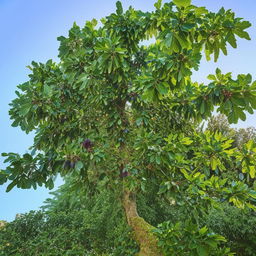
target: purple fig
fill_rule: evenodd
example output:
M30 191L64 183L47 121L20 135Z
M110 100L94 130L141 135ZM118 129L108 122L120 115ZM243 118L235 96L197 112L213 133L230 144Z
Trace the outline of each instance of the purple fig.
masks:
M75 168L76 162L72 161L70 164L70 168L72 169Z
M83 141L82 146L86 149L88 150L92 148L93 145L90 139L87 139Z
M71 164L70 160L66 160L64 163L63 168L66 169L70 169L71 168Z
M129 176L129 172L127 171L122 172L120 174L120 178L124 178L128 176Z

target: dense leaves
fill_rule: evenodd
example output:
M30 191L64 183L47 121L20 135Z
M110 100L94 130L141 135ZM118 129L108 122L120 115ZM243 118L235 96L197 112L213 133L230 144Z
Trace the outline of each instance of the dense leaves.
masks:
M206 220L207 225L216 232L224 236L227 240L227 245L232 248L230 249L235 252L239 256L245 255L252 256L255 254L255 250L256 246L255 239L256 234L255 229L256 218L255 214L251 211L242 211L236 208L226 205L221 208L212 210Z
M233 12L222 9L216 13L210 12L204 8L191 5L191 1L175 1L162 5L160 0L155 5L157 10L150 12L135 11L131 6L127 11L123 10L121 2L117 2L117 12L112 14L101 20L101 25L97 26L97 20L88 21L82 29L74 23L67 37L59 36L60 45L59 52L60 64L50 60L45 64L33 62L29 68L31 72L29 81L18 86L17 97L11 104L10 115L14 126L20 126L26 133L35 130L36 135L31 151L22 157L12 153L4 155L10 164L5 171L1 171L0 179L3 184L8 178L11 182L8 191L14 186L25 188L44 184L51 189L53 177L58 173L64 175L68 172L80 172L82 179L88 181L88 170L97 164L97 177L105 177L108 184L119 176L121 161L110 162L120 153L120 145L125 143L129 149L136 147L138 140L146 133L163 138L168 133L172 133L173 121L179 116L185 122L198 121L210 117L215 105L218 111L228 116L229 122L235 123L240 119L245 120L245 111L253 112L255 106L256 83L252 83L251 75L240 75L234 80L230 73L223 75L218 68L215 75L207 77L213 81L209 85L197 84L191 80L192 70L198 70L203 51L208 57L213 53L217 61L220 49L226 55L226 44L236 47L236 37L250 39L246 31L250 23L240 18L236 18ZM135 168L138 160L134 157L129 157L127 168ZM156 41L150 44L144 44L145 40L153 37ZM165 120L165 110L170 119ZM155 125L159 119L162 127ZM94 143L93 151L89 141ZM159 165L159 156L156 161Z
M71 191L73 181L69 179L66 183L53 193L55 197L47 199L42 211L18 215L12 223L4 223L0 233L0 255L8 256L13 255L42 255L88 255L92 256L127 255L134 255L137 250L137 246L131 239L131 232L125 221L121 207L118 202L113 204L116 200L114 195L105 191L92 197L82 190ZM255 228L256 218L252 211L242 211L234 207L226 205L211 210L209 214L200 220L199 227L187 220L187 215L182 206L172 205L167 201L161 200L161 195L157 196L153 185L145 195L139 197L139 213L149 222L159 226L155 231L159 238L161 246L167 255L182 252L189 255L211 255L232 255L223 247L225 238L226 243L236 255L243 256L254 255L255 241ZM205 225L209 226L208 230ZM220 249L217 245L221 245Z
M155 3L156 10L149 12L137 11L131 7L127 10L123 9L121 2L116 2L117 11L102 19L100 25L96 20L88 21L82 29L74 23L67 37L59 36L59 64L49 60L45 64L33 62L28 67L31 71L28 81L18 86L17 96L11 103L10 116L13 121L13 126L18 126L27 133L35 132L34 142L27 154L3 153L7 165L6 169L0 171L0 184L9 181L8 192L15 186L22 188L30 188L44 185L49 188L53 188L53 181L57 174L64 176L70 175L74 177L74 190L84 187L91 196L104 189L113 193L117 193L122 201L123 192L128 190L135 194L146 193L153 184L156 193L171 204L180 206L189 217L193 227L198 226L201 218L215 205L225 201L238 207L255 209L256 194L251 185L241 178L241 173L254 180L256 174L255 163L256 146L255 141L250 140L236 148L235 141L218 131L209 131L199 132L197 128L201 121L211 117L214 109L227 117L230 124L246 119L246 112L252 113L256 107L256 85L250 74L241 74L234 78L231 73L224 74L217 68L215 73L208 76L209 84L200 84L192 80L192 74L199 69L203 53L209 61L212 56L216 62L221 52L227 56L227 46L237 48L237 38L250 39L246 29L252 26L249 22L235 16L233 12L222 8L216 13L210 12L206 8L193 6L191 0L176 0L163 4L160 0ZM190 234L197 234L202 229L190 228ZM180 226L171 227L179 233ZM211 251L203 247L196 250ZM239 175L225 175L232 172ZM183 247L187 250L194 251L189 247Z
M69 200L68 195L62 192L63 199L59 198L55 203L64 203L64 200L70 202L77 203L77 206L72 205L72 207L67 205L58 207L58 210L48 207L46 212L39 211L20 215L12 222L5 225L0 234L0 255L7 256L11 255L30 256L38 255L42 256L49 255L53 256L72 255L81 256L88 255L92 256L115 255L133 255L137 251L137 247L130 236L130 230L126 223L119 203L113 204L113 197L106 192L87 201L85 196L78 198L81 200ZM52 201L50 206L55 207Z
M204 256L213 255L215 256L233 255L229 249L223 248L218 250L218 246L221 242L225 242L225 238L219 235L209 232L206 227L202 227L201 229L197 230L198 226L188 222L183 225L180 221L173 226L170 222L166 222L161 224L157 230L155 231L159 237L159 244L163 249L166 256L171 255L180 255L180 251L184 255L196 255Z

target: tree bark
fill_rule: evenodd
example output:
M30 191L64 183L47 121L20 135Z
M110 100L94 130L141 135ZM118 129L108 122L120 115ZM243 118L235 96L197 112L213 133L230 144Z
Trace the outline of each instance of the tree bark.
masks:
M158 241L156 237L152 232L153 226L146 222L143 218L138 215L136 201L135 194L127 190L124 190L123 201L123 205L125 212L128 224L132 229L134 238L140 247L140 251L138 255L139 256L161 256L163 255L160 251L157 245Z
M140 247L140 250L138 256L163 256L159 249L157 244L158 242L157 238L152 232L153 227L142 218L138 215L135 194L127 189L123 189L123 205L125 212L128 224L132 229L134 238ZM118 105L117 112L119 112L122 124L122 128L123 127L129 128L129 119L125 113L126 99L124 100L120 99ZM120 146L120 155L123 160L121 170L123 170L123 166L130 160L127 157L129 150L127 150L126 145L123 141Z

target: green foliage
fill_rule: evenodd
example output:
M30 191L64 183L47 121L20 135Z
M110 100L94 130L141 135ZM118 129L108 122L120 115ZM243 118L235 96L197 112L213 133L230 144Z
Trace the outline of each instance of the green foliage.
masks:
M9 223L1 230L0 239L0 246L1 250L0 255L7 256L11 255L30 256L34 255L43 256L82 255L133 255L138 251L137 246L131 238L131 233L130 229L127 225L120 206L118 203L113 205L113 198L106 193L103 193L94 200L94 205L89 200L84 202L85 204L90 203L83 209L68 209L56 211L40 212L32 212L17 217L13 222Z
M190 5L191 5L191 0L173 0L173 3L177 5L179 7L186 7Z
M233 179L239 177L239 179L245 182L252 187L255 188L256 183L255 178L255 170L254 155L255 153L253 148L255 144L256 140L256 133L254 127L242 128L237 129L235 128L231 128L226 118L222 115L220 115L211 118L208 123L206 130L213 132L220 132L233 140L232 145L235 149L236 146L239 150L236 151L237 164L235 168L231 168L227 169L225 176L230 179Z
M121 207L116 201L113 194L105 191L92 197L88 197L84 191L72 191L72 184L70 180L54 193L55 197L47 200L44 212L33 212L17 217L15 221L5 224L5 228L0 231L0 250L4 256L13 255L13 251L19 256L32 255L73 255L122 255L135 255L138 249L131 237L131 232L124 218ZM223 248L224 238L226 239L225 245L231 248L231 251L240 256L253 255L255 246L254 242L256 234L254 229L256 218L252 211L242 211L231 206L223 205L216 209L211 210L209 214L199 219L199 224L188 222L188 214L184 207L167 201L163 201L161 195L157 196L154 186L150 186L145 195L138 198L139 212L144 219L158 227L156 231L159 237L161 246L168 256L173 249L172 255L181 252L185 255L197 255L199 250L202 256L205 251L210 252L214 255L229 255L227 249ZM222 234L222 238L215 234ZM205 228L206 224L210 229ZM217 244L222 246L217 248Z
M67 182L55 191L53 199L47 199L43 208L44 212L31 212L27 214L21 215L12 222L7 224L0 234L0 245L3 251L3 256L9 256L15 251L16 254L21 256L30 255L65 255L97 255L106 254L119 256L120 255L134 256L139 249L132 238L132 232L128 226L125 219L120 201L116 195L105 190L92 196L88 195L83 189L75 190L71 189L75 178L69 178ZM162 202L155 192L152 185L152 190L148 192L147 196L139 196L138 201L140 214L148 221L156 225L169 218L168 204Z
M219 115L211 117L208 122L207 124L207 128L206 129L212 132L216 132L217 131L223 134L224 135L229 137L233 139L236 146L240 148L250 140L256 141L256 129L255 127L241 128L231 128L226 117L223 115L219 114Z
M225 238L219 235L212 233L208 231L207 227L200 228L199 230L197 225L190 222L171 224L170 222L164 222L154 231L158 235L159 241L159 245L163 251L165 256L172 255L188 255L195 256L199 255L202 256L209 256L211 255L216 256L233 255L229 249L223 248L219 249L218 245L226 241Z
M60 213L47 216L41 212L32 212L18 217L12 222L7 224L1 232L0 245L1 243L2 249L0 255L6 256L11 255L29 256L36 255L50 255L54 256L67 255L84 255L84 247L89 247L87 238L88 232L85 226L81 225L83 219L81 212L74 212L67 215L64 213Z
M205 223L213 230L219 234L223 235L227 240L227 244L236 255L241 256L246 255L251 256L255 255L255 251L256 245L255 241L256 235L255 229L256 221L256 217L254 212L241 210L227 205L223 205L222 207L217 209L213 209L207 217Z
M14 153L3 153L7 167L0 171L0 184L8 182L7 192L16 186L25 189L44 185L48 188L53 188L53 179L59 174L64 177L72 177L72 189L78 193L84 188L88 197L78 209L85 218L71 220L69 228L75 230L79 222L84 223L84 231L94 249L106 251L106 245L103 240L107 241L109 248L119 248L112 227L116 227L118 233L123 233L125 238L116 236L122 244L127 241L128 246L117 253L125 255L132 254L136 249L129 237L121 207L124 191L128 190L137 195L138 203L144 202L147 207L138 206L139 211L147 213L144 218L155 224L166 220L164 199L170 204L179 206L190 219L190 223L198 224L185 227L188 232L187 236L196 235L200 244L208 235L199 228L199 220L215 205L225 201L238 207L256 209L255 203L256 195L250 183L236 175L228 175L232 172L242 173L251 179L255 178L255 165L256 143L251 140L237 148L233 140L219 132L201 132L196 129L202 120L208 119L216 108L218 112L227 116L229 123L235 123L246 118L246 112L252 113L256 107L256 85L250 74L241 74L234 78L231 73L224 74L217 68L215 73L208 76L210 84L202 84L192 81L193 70L199 70L203 53L209 61L212 56L216 62L221 52L227 56L227 45L237 48L237 38L251 39L246 30L251 26L250 22L237 18L233 12L222 8L216 13L210 12L205 8L192 5L190 0L176 0L162 4L161 0L155 3L156 10L149 12L137 11L131 7L124 11L120 0L116 5L116 12L101 20L101 24L97 26L97 20L88 21L82 29L74 23L67 37L59 37L59 64L49 60L45 64L33 62L28 67L31 71L28 81L18 86L17 96L10 104L11 108L9 112L14 127L18 126L27 133L35 131L34 142L28 153L21 155ZM192 248L188 239L184 248L187 253L210 253L217 245L218 236L213 236L211 242L215 246ZM67 204L63 201L50 206L53 214L63 214L66 206L79 205L78 201L72 202L73 194ZM115 212L102 195L105 190L109 200L119 203ZM164 229L175 229L179 237L184 236L180 232L181 226L168 227L163 225ZM157 221L154 205L161 206L158 213L164 209ZM79 243L73 242L66 250L73 247L80 251ZM71 242L80 240L79 233L74 235ZM55 242L62 248L61 239L57 237ZM48 223L54 222L54 216L49 217ZM67 232L57 227L59 234ZM153 39L151 44L144 43L149 39ZM118 224L116 214L121 214ZM90 200L96 200L95 204L89 204ZM167 242L171 241L175 237L168 237ZM153 199L150 205L149 193ZM96 198L98 192L102 197ZM47 240L45 246L50 248ZM63 211L58 212L61 206Z
M27 67L32 71L27 82L18 86L17 97L11 104L10 114L14 126L20 126L26 133L36 130L35 140L30 152L22 156L12 153L4 154L8 167L0 172L0 183L10 180L9 191L15 186L26 188L44 185L49 188L53 187L53 177L58 173L64 176L69 172L80 172L81 179L91 182L89 170L97 164L97 176L104 180L104 184L113 183L120 170L120 161L117 161L120 149L120 143L125 143L129 148L133 148L133 139L139 137L135 134L138 129L145 133L149 130L163 137L163 129L171 128L170 122L164 120L165 115L181 119L187 122L197 122L209 117L216 105L219 112L228 116L229 122L235 123L240 119L245 120L245 111L252 113L256 107L255 100L256 83L252 82L251 75L240 75L234 80L230 73L224 75L218 68L215 74L207 77L213 81L208 86L191 81L192 70L198 70L204 49L208 58L213 54L216 62L221 50L225 55L227 43L236 48L236 37L250 39L245 30L251 26L249 22L235 16L231 10L226 11L222 8L218 13L212 13L204 8L191 5L191 1L179 0L163 4L158 0L155 11L149 12L136 11L132 7L124 12L121 2L117 2L117 11L102 19L102 25L96 27L97 21L93 20L81 28L75 24L70 30L68 37L59 37L60 44L59 51L60 64L49 60L45 64L33 62ZM80 147L85 138L90 138L94 143L94 150L86 151ZM143 41L153 37L157 40L152 44L144 46ZM72 168L64 168L66 161L70 161ZM161 127L155 125L156 118L161 120ZM129 157L130 165L137 165L131 161L133 157ZM159 112L163 108L167 113Z

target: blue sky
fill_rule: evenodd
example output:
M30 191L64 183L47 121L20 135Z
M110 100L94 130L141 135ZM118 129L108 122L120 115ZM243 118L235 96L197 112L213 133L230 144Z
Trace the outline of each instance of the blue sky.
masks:
M15 96L14 92L17 85L27 80L28 71L25 67L30 64L32 60L44 62L50 59L57 60L58 50L58 42L56 38L61 35L66 35L75 20L82 27L86 20L90 20L93 18L99 19L107 15L115 10L115 0L96 0L92 1L80 0L22 0L0 0L0 75L1 79L0 88L0 152L16 152L21 153L26 152L27 148L32 144L33 136L24 134L19 128L12 128L8 115L9 104ZM221 57L217 64L210 62L203 62L200 70L194 77L197 81L206 81L206 76L219 67L225 72L231 71L235 74L242 73L251 73L254 79L256 79L255 58L256 60L256 0L194 0L193 4L206 7L215 12L223 6L228 9L234 10L237 16L245 18L253 23L253 27L249 31L253 41L247 41L239 40L237 50L229 49L229 57ZM33 209L37 209L48 195L47 189L27 190L13 189L10 193L5 193L6 186L0 186L0 219L11 220L15 217L16 213L23 213ZM123 0L124 7L131 5L138 9L147 10L152 10L155 1L151 0ZM242 127L255 126L256 114L248 117L247 121L239 124ZM3 158L0 158L0 167L3 168ZM56 183L56 187L62 182L59 178Z

